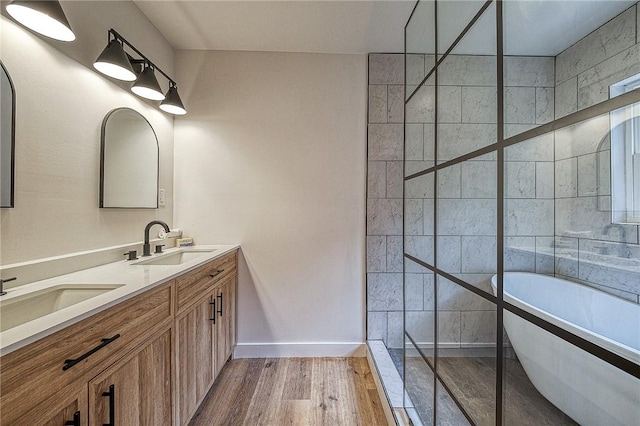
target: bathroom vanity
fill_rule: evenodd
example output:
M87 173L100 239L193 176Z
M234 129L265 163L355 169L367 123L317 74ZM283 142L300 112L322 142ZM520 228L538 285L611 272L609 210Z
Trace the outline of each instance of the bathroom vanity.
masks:
M3 355L0 359L1 404L0 424L5 425L133 425L138 424L161 425L186 425L192 417L224 365L231 356L236 340L237 246L218 246L223 248L201 253L193 258L175 251L136 262L119 262L94 268L93 272L111 277L120 274L125 284L104 295L66 309L68 318L57 326L42 331L21 327L28 332L23 341L11 341L10 329L3 332ZM88 277L92 271L85 270L81 273ZM66 280L72 280L75 274L70 274ZM145 283L136 285L137 278Z

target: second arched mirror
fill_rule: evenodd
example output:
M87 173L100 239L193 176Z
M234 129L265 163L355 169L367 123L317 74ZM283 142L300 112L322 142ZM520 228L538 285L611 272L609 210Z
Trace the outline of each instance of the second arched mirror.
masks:
M0 208L7 208L14 207L14 168L15 146L15 93L12 81L2 62L0 62Z
M101 160L100 208L158 208L158 189L159 149L156 135L151 125L141 114L130 108L118 108L107 114L102 124Z

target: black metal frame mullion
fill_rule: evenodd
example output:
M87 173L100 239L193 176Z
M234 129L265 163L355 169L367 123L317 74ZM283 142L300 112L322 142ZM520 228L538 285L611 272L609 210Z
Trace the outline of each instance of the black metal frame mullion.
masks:
M503 5L502 0L496 0L496 38L497 56L496 61L497 95L497 189L496 197L497 201L497 239L496 243L497 257L497 301L496 324L496 357L495 422L496 426L503 426L503 355L504 350L503 343L503 310L501 309L503 298L504 254L504 122L504 105L503 40Z
M434 74L434 131L434 148L433 152L434 160L434 165L437 164L438 152L438 90L439 86L438 75L438 41L438 8L439 0L434 0L434 66L433 70ZM433 274L433 301L434 322L433 326L434 346L434 366L433 395L433 423L437 425L437 417L438 413L437 406L437 386L438 348L438 340L439 336L438 329L438 295L437 274ZM437 173L434 173L433 186L433 255L434 265L437 265L438 254L437 245L437 188L438 178Z
M402 341L403 349L403 378L402 382L403 388L403 405L406 411L406 402L405 398L406 392L406 343L405 339L406 329L406 311L405 296L406 292L405 263L404 259L402 260L403 310L403 323L402 327L403 331ZM417 0L406 23L404 29L404 88L406 91L407 85L407 28L421 0ZM402 176L405 177L406 155L406 115L407 103L403 102L403 149ZM405 182L403 179L402 192L402 252L405 252L405 214ZM403 97L406 97L406 93L403 93Z
M403 297L402 301L403 305L402 346L403 344L402 359L402 364L403 374L402 378L403 392L402 396L403 402L403 408L407 406L405 398L406 392L406 343L405 339L406 327L406 284L404 258L402 261L402 293ZM403 57L404 65L404 90L406 90L407 84L407 28L419 4L419 0L415 4L404 28L404 53ZM402 176L405 176L406 150L406 103L403 103L403 149ZM405 248L405 209L405 183L403 179L402 192L402 251L404 254ZM406 97L406 95L403 90L403 97Z

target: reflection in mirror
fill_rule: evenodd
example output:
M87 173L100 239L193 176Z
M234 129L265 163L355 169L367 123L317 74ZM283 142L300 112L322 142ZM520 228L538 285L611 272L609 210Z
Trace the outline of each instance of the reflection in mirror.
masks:
M15 144L15 92L12 82L4 65L0 62L1 71L0 76L1 83L0 90L0 208L14 207L14 166Z
M101 154L101 175L100 208L157 208L158 190L159 150L156 134L148 121L140 113L128 108L119 108L110 112L104 119L102 129Z

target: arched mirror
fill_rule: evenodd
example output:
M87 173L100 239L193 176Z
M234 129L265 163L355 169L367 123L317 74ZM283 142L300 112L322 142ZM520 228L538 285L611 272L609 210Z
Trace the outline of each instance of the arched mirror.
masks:
M14 207L14 173L15 165L14 161L15 155L15 93L12 81L3 63L0 62L1 71L0 76L1 83L0 84L0 208L10 208Z
M101 173L100 208L158 208L158 188L159 150L156 134L149 122L142 115L130 108L119 108L108 113L103 121L101 147Z

